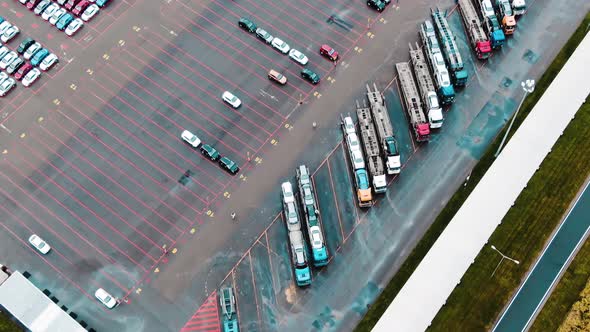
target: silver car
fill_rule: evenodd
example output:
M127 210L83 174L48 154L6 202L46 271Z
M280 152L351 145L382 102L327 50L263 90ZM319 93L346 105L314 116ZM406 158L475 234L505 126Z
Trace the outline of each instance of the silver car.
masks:
M16 84L16 81L12 78L8 78L1 82L0 84L0 96L5 96L8 92L9 94L10 90L14 88Z
M20 32L19 28L13 25L14 26L10 26L0 37L1 41L5 43L9 42L12 39Z
M29 243L36 249L43 254L47 254L51 249L51 248L45 241L35 234L34 234L29 237Z
M59 9L55 11L51 17L49 19L49 23L53 25L57 25L56 24L61 18L61 17L67 13L66 9L62 8L59 8Z
M60 7L58 4L54 3L52 3L43 11L41 15L44 20L48 21L53 15Z
M14 60L18 58L18 54L16 52L12 51L11 52L4 56L0 62L0 68L2 69L6 69Z
M23 86L28 87L34 83L40 76L41 75L41 71L39 69L35 68L34 68L28 72L24 77L22 80L22 82Z
M24 53L23 57L27 60L28 60L38 51L42 48L42 45L40 43L36 42L28 48L27 49Z
M8 74L12 74L19 68L23 65L25 61L19 57L20 58L15 59L6 69L6 70Z

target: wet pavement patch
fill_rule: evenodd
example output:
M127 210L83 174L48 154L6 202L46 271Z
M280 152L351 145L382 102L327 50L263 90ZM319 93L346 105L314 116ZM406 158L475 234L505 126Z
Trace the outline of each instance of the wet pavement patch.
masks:
M183 185L185 186L190 182L190 178L192 174L193 173L189 170L188 170L179 178L178 182Z
M513 83L513 80L507 77L504 77L501 82L500 85L501 88L505 88L506 89L510 88Z
M334 24L338 26L347 31L351 31L353 27L354 26L350 23L340 18L340 17L336 15L332 15L328 17L329 18L325 21L329 24Z
M524 53L522 59L526 61L531 64L535 64L538 60L539 59L539 55L533 51L529 49L527 49Z

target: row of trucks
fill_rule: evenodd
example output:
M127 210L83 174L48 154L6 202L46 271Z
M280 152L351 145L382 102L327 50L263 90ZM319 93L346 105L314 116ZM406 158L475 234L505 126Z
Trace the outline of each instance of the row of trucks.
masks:
M311 285L312 281L312 276L310 264L310 256L307 245L306 238L311 250L311 264L317 268L322 267L327 265L329 261L329 254L325 239L323 226L321 221L319 209L315 192L315 186L311 175L307 166L301 164L296 170L296 176L298 192L294 192L293 187L290 181L283 182L281 186L281 196L285 223L287 227L289 247L296 285L300 287ZM306 222L302 225L302 219Z
M363 208L371 207L374 203L373 195L387 192L387 175L399 174L401 170L401 159L397 143L382 94L373 82L373 88L367 84L367 98L369 104L356 102L356 113L358 120L358 130L351 115L341 116L341 123L354 180L358 205Z
M525 0L457 0L465 28L468 37L472 48L479 59L487 59L491 54L491 48L499 48L505 43L506 35L513 35L517 25L516 16L523 15L526 11L526 4Z

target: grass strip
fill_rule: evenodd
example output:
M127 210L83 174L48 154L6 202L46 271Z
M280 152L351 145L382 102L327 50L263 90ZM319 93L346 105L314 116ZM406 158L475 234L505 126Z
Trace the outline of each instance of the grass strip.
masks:
M12 322L10 315L2 311L0 311L0 332L23 332L24 330L17 325L13 320Z
M368 331L372 329L397 294L469 195L494 161L494 154L506 129L505 127L499 134L474 168L469 181L466 186L462 187L454 194L414 249L375 302L371 306L360 323L356 327L355 331ZM512 133L519 127L569 58L586 34L586 28L590 23L590 12L583 21L558 54L542 76L537 81L535 91L527 96L515 121ZM466 317L465 313L459 311L458 315L452 316L456 321L455 327L461 327L447 330L469 330L469 327L477 326L482 328L491 324L510 293L509 289L517 287L519 283L511 282L502 288L506 295L502 299L496 298L488 299L492 302L481 302L485 308L465 308L476 316ZM571 152L580 153L588 165L588 156L584 156L583 152L588 150L588 143L583 140L588 141L588 121L583 125L579 125L581 116L577 116L568 127L567 135L562 136L550 156ZM560 165L557 169L560 174L566 173L579 178L586 178L564 167L559 159ZM564 137L571 141L578 141L587 147L585 151L580 145L577 150L574 143L568 143L573 150L563 145ZM494 233L492 240L508 237L502 236L495 238L497 232L510 232L505 221L500 228ZM458 306L450 298L445 307L449 311ZM524 260L520 270L516 271L522 276L527 271L522 268L531 262ZM555 189L566 194L571 192L562 187L560 182ZM506 249L503 241L495 242L497 246ZM476 285L476 293L471 295L479 298L479 285ZM582 127L580 131L572 132L571 127ZM571 198L567 201L567 197L558 197L558 200L566 200L568 205ZM517 249L517 247L510 247L507 252ZM477 301L468 301L471 305L475 305ZM521 278L511 274L517 281ZM448 313L442 313L447 317L451 317ZM555 149L564 149L559 153ZM461 289L467 286L463 282ZM460 322L466 324L463 328ZM523 203L519 196L519 203ZM529 256L529 261L534 257ZM507 272L502 270L502 275ZM555 194L551 198L555 200ZM554 229L548 229L549 233Z

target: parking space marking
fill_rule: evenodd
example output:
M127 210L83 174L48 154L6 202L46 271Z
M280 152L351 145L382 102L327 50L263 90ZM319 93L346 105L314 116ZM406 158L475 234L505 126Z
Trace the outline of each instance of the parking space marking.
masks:
M195 313L185 324L180 330L180 332L201 331L220 332L220 319L217 299L219 295L215 289L207 298L203 304L199 307Z
M262 322L260 314L260 310L257 292L256 291L256 285L255 276L253 268L253 264L251 254L251 249L248 253L250 269L251 273L253 287L254 291L254 295L256 308L258 319L258 326L262 326Z
M274 278L272 271L274 271L272 263L272 258L271 252L275 254L276 256L280 257L277 253L271 250L270 247L268 239L268 232L265 232L266 247L268 252L270 268L271 271L270 271L272 287L273 291L275 289L275 285Z
M330 182L334 199L335 204L336 206L338 219L340 227L341 235L342 238L344 238L344 232L340 214L340 210L337 197L336 196L335 191L335 187L333 182L333 178L329 161L326 163L330 179Z

